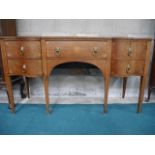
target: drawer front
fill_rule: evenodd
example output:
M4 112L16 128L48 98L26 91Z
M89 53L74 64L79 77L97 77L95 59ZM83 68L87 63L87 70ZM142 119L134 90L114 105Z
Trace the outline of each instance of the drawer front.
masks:
M111 65L111 75L118 76L123 76L138 75L143 75L144 67L144 61L129 61L123 60L125 61L121 60L123 61L112 60Z
M101 58L105 59L109 58L109 54L107 52L107 42L105 41L46 41L47 55L48 58L60 57L76 58Z
M6 49L7 57L12 58L23 58L21 57L26 58L41 58L41 48L40 41L5 41L5 47Z
M41 75L43 71L42 70L42 61L40 60L8 60L8 70L9 74L18 75L31 75L29 76L33 75L31 76L36 75Z
M112 58L113 60L118 59L138 59L145 60L147 46L147 42L143 40L130 40L132 41L128 40L114 40L112 44Z

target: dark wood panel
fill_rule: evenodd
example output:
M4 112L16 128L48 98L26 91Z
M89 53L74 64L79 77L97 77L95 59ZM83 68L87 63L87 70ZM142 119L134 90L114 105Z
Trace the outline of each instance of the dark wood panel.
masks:
M1 19L1 36L16 36L16 20L14 19Z
M16 20L14 19L0 19L0 36L16 36ZM1 43L0 46L0 76L4 81L4 74L2 61L1 48Z

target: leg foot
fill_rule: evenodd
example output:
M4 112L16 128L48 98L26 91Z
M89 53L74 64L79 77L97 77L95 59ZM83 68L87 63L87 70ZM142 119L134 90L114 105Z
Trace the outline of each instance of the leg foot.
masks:
M147 97L146 102L149 102L151 93L152 91L152 90L149 86L148 91L148 99Z

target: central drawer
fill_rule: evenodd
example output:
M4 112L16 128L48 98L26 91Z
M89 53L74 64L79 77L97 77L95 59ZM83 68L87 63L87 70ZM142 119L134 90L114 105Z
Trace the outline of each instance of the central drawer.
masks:
M107 41L46 41L46 45L47 55L48 58L54 58L58 57L65 58L100 58L105 59L109 58L109 54L107 52Z
M18 59L20 60L15 59L17 60L8 60L8 73L14 75L31 75L29 76L37 75L41 75L43 73L42 68L42 61L40 60L22 60Z
M41 48L40 41L5 41L5 47L6 53L8 58L41 58Z

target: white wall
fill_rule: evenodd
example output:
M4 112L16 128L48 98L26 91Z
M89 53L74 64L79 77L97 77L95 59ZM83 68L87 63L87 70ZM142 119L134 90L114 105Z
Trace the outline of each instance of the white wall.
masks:
M144 37L142 36L150 37L154 37L155 27L154 20L125 20L109 19L111 20L93 19L78 19L80 20L74 19L56 19L50 20L46 19L42 20L31 20L24 19L20 20L17 20L17 29L18 35L69 35L90 35L111 36L127 36Z
M89 20L83 19L77 20L73 19L69 20L65 19L60 20L56 19L50 20L36 20L18 19L17 22L17 32L19 36L54 36L58 35L62 36L69 35L74 36L80 35L80 36L84 35L95 36L108 36L141 37L149 37L154 38L155 28L155 20L120 20L115 19L105 20L95 20L93 19ZM93 101L102 103L103 93L104 92L103 81L100 73L96 70L90 70L91 74L87 74L87 76L84 76L84 72L81 76L75 74L71 75L74 71L72 70L55 70L54 76L50 78L50 96L55 96L57 99L54 101L57 102L59 98L68 97L72 96L69 101L68 99L65 101L71 103L80 102L79 99L82 99L87 97ZM128 87L127 91L126 96L134 97L138 97L139 77L133 77L129 78ZM110 97L116 98L121 97L122 80L116 78L112 78L111 82L110 93ZM40 78L31 80L31 90L32 96L44 96L44 93L42 81ZM94 100L92 99L96 97L100 98L100 100Z

